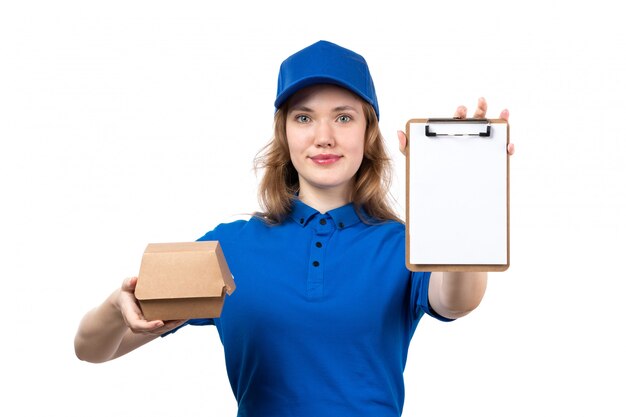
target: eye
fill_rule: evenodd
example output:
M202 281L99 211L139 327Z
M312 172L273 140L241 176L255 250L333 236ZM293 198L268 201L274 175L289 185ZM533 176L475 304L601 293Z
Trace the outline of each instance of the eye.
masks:
M352 120L351 116L347 115L341 115L336 119L341 123L346 123Z
M306 115L297 115L295 118L297 122L302 123L307 123L311 121L310 117Z

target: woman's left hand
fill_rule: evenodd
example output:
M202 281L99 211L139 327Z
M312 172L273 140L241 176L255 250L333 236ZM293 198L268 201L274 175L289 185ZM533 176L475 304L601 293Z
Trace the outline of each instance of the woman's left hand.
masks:
M485 118L487 111L487 103L485 99L481 97L478 101L477 107L474 113L473 118ZM406 156L406 149L407 141L406 134L402 131L398 131L397 133L399 141L399 148L402 154ZM464 119L467 117L467 107L460 105L456 110L453 117L455 118ZM508 121L509 117L509 112L506 108L500 112L500 118ZM509 155L513 155L515 150L514 143L509 143L507 147L507 151Z

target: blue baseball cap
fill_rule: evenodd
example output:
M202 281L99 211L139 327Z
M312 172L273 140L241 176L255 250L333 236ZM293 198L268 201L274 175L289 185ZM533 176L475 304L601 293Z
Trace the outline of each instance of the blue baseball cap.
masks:
M338 85L351 91L373 106L378 119L380 118L378 103L372 78L366 61L362 56L350 50L330 42L321 40L297 52L284 60L280 67L276 100L274 104L277 109L299 90L312 85L325 83Z

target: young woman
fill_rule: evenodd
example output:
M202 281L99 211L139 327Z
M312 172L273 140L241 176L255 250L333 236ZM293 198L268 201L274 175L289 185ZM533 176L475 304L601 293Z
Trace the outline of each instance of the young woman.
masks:
M405 268L405 228L387 202L391 166L378 125L379 111L374 86L365 60L359 54L322 40L292 55L281 65L277 93L274 138L260 153L256 164L265 171L258 195L264 210L248 220L219 225L199 240L219 240L237 284L237 291L227 299L220 318L165 322L144 320L133 293L137 278L129 278L103 304L86 314L75 337L76 354L80 359L98 363L119 357L166 333L171 333L187 324L216 326L223 344L228 374L242 416L321 416L325 415L400 416L404 400L403 373L410 341L424 313L445 322L466 315L478 306L486 289L487 273L412 273ZM485 117L486 103L481 98L475 117ZM399 131L400 148L403 153L407 138ZM454 116L466 117L466 109L460 106ZM509 118L505 110L500 117Z

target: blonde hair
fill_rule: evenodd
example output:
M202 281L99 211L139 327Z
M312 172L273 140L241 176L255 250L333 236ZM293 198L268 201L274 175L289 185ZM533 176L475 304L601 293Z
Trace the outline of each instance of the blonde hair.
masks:
M286 124L289 102L277 110L274 119L274 137L257 154L254 165L256 171L263 168L264 172L258 191L259 203L264 211L255 213L255 216L272 225L281 223L291 212L293 201L297 199L299 188L299 180L298 173L292 164L286 134ZM380 223L389 220L401 222L390 204L389 193L392 176L391 160L387 153L374 109L371 105L362 101L367 124L365 135L364 157L356 174L351 200L361 220L369 224Z

